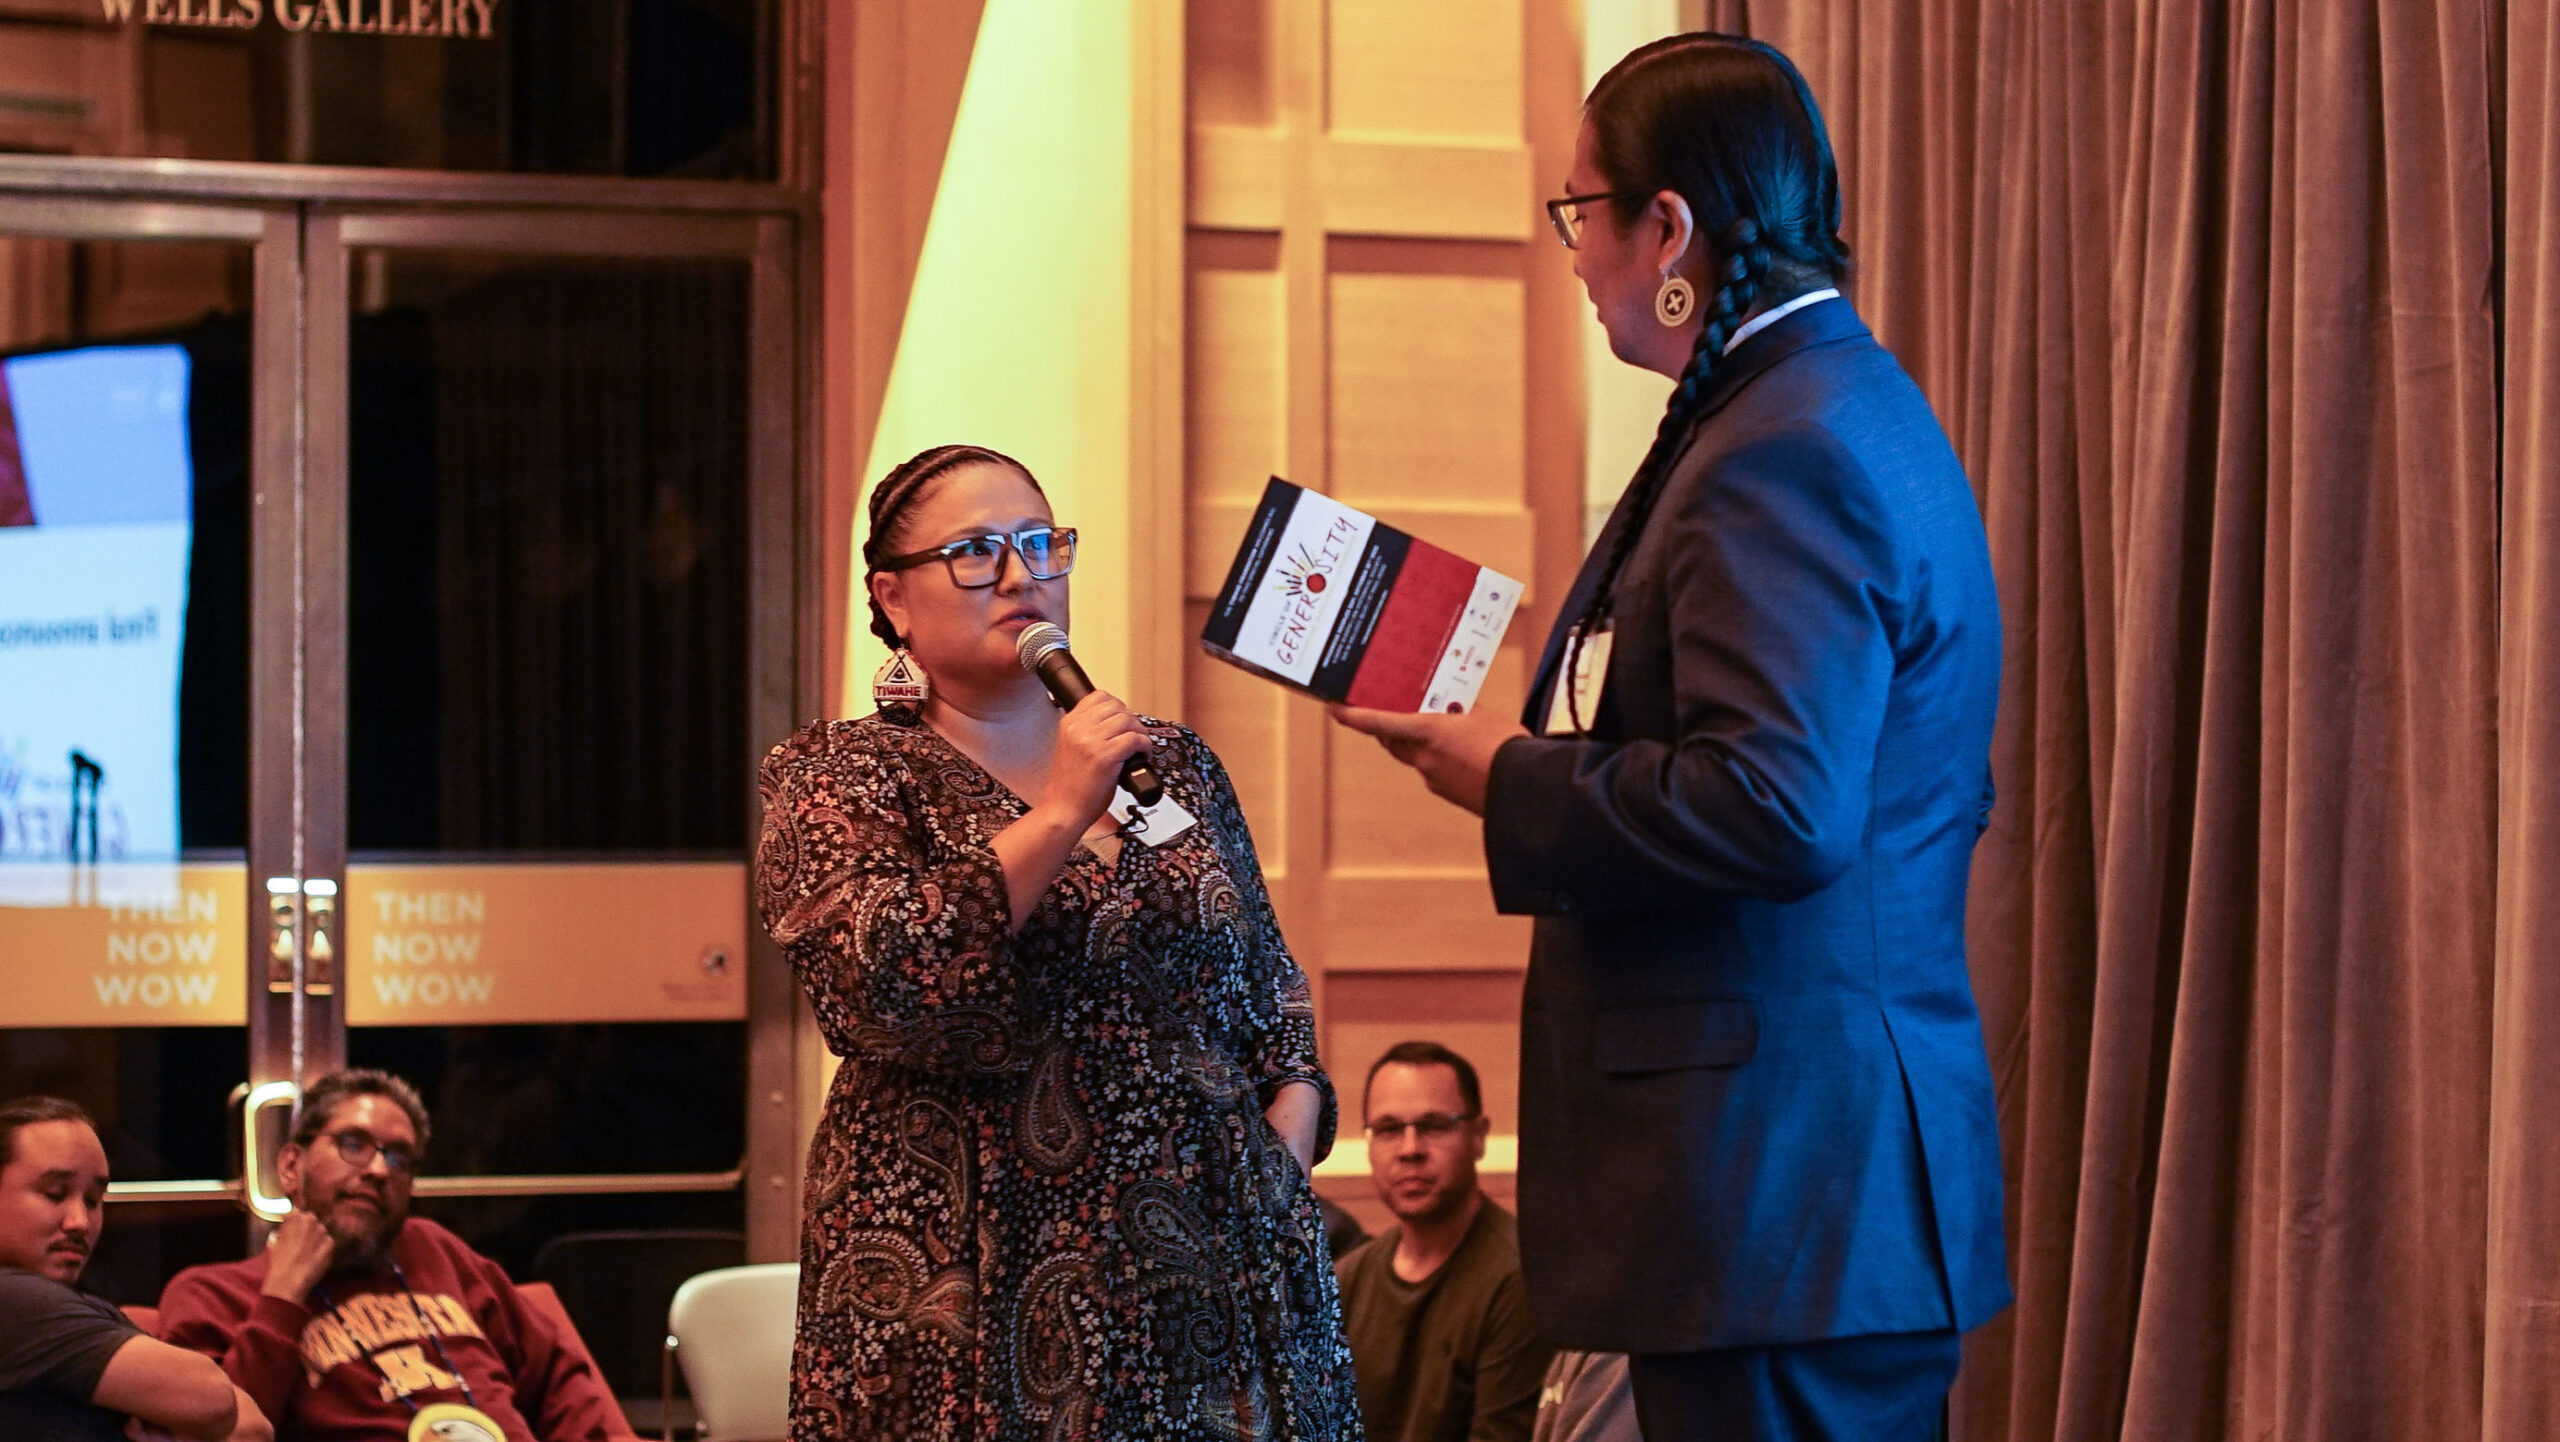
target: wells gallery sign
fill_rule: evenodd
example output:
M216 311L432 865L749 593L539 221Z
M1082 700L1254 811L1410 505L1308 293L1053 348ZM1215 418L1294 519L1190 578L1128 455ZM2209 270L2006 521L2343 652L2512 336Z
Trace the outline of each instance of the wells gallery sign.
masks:
M148 25L211 28L252 28L269 21L286 30L445 38L491 38L498 0L100 0L106 18L123 23L138 16Z

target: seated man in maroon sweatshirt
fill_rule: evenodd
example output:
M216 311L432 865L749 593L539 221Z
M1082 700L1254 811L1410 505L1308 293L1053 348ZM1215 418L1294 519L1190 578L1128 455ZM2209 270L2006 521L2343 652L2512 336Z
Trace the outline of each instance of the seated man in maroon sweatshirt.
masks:
M469 1442L600 1442L611 1434L612 1404L595 1372L519 1294L500 1268L433 1221L410 1218L411 1189L431 1129L425 1106L407 1082L377 1070L332 1073L311 1088L276 1167L282 1190L295 1206L262 1255L245 1261L192 1268L173 1278L160 1301L165 1338L213 1357L273 1421L278 1442L359 1442L425 1436Z

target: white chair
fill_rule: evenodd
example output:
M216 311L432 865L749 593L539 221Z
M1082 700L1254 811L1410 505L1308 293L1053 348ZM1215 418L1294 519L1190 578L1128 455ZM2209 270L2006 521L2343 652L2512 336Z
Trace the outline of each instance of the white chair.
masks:
M674 1293L668 1315L666 1391L672 1393L672 1370L680 1365L698 1417L694 1434L705 1442L782 1442L788 1435L789 1382L799 1268L794 1262L717 1269L690 1277ZM672 1422L666 1437L673 1442Z

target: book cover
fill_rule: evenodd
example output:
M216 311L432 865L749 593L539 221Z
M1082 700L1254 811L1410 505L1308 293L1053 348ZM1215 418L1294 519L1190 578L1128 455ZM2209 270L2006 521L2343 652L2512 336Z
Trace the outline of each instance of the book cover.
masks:
M1326 701L1394 711L1464 712L1473 705L1519 598L1521 584L1332 499L1274 477L1268 482L1200 637L1208 654Z

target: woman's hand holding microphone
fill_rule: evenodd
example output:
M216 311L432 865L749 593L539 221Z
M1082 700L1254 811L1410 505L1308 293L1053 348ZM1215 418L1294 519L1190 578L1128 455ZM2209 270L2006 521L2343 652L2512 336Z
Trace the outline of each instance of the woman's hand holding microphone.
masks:
M1153 738L1126 705L1106 692L1094 691L1061 716L1048 784L1033 811L1051 810L1062 822L1072 822L1074 836L1080 838L1107 811L1125 761L1150 754Z
M1072 852L1108 811L1124 762L1150 754L1154 739L1131 710L1112 694L1094 690L1061 715L1047 782L1027 814L991 840L1005 872L1013 927L1020 930Z

